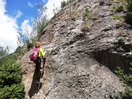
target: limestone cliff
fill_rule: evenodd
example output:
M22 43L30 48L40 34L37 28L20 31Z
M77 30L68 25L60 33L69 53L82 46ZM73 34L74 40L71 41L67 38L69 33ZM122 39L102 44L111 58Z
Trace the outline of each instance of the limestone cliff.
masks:
M122 67L127 65L126 61L126 57L131 56L130 50L132 38L131 30L125 27L121 26L117 26L118 20L113 19L114 12L111 10L114 5L118 5L118 1L117 3L116 0L76 0L64 8L57 14L52 18L45 29L44 28L43 34L40 39L41 43L43 43L43 48L49 51L49 55L48 55L44 70L44 76L40 79L41 85L39 89L35 82L36 77L34 64L30 63L27 58L30 52L26 53L22 59L23 81L25 88L26 96L35 99L111 99L120 92L124 90L123 83L119 79L112 71L118 66ZM122 46L118 45L118 38L121 34L124 40L124 44ZM90 16L83 16L87 8L91 12Z

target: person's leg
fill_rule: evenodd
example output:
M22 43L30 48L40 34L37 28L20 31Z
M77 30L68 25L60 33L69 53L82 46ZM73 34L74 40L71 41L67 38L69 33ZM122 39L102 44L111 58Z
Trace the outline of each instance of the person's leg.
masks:
M40 78L40 72L41 62L41 58L39 57L37 58L36 67L37 78L37 82L39 82Z
M46 60L46 58L43 58L43 63L42 64L43 66L40 71L41 71L41 79L43 76L44 72L44 68Z
M46 58L43 58L43 68L44 68L46 60Z
M41 63L41 58L39 56L36 61L37 61L36 64L36 69L38 73L40 71Z

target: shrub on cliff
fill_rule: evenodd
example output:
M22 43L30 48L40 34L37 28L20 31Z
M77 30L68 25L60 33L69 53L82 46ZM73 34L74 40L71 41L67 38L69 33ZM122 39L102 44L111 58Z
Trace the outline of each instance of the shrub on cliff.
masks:
M130 24L131 26L132 24L132 0L127 0L127 15L126 13L125 19L126 23Z
M25 94L24 91L24 87L22 83L22 76L21 72L20 65L16 63L17 59L17 57L18 57L16 53L15 53L8 55L1 59L0 62L0 99L24 99Z
M132 25L132 12L128 12L125 17L126 24L127 23L131 25Z

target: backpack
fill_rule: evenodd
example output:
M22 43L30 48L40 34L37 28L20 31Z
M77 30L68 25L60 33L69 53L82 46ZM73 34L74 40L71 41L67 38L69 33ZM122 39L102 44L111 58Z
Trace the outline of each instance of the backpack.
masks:
M34 48L32 54L29 55L30 62L31 61L35 61L36 60L38 56L39 48Z

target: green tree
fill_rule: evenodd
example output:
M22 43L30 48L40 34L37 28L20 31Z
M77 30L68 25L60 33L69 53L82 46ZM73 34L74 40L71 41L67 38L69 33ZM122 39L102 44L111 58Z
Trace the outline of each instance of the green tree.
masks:
M0 58L1 60L4 56L8 55L9 48L7 46L5 50L4 48L0 46Z
M0 99L24 99L25 95L24 91L24 87L22 83L22 75L20 65L16 63L17 57L18 59L18 54L16 54L20 52L15 52L13 53L9 55L8 55L4 53L5 56L0 60ZM1 52L3 51L2 49Z
M126 13L125 19L126 23L130 24L131 26L132 24L132 0L127 0L127 15Z

